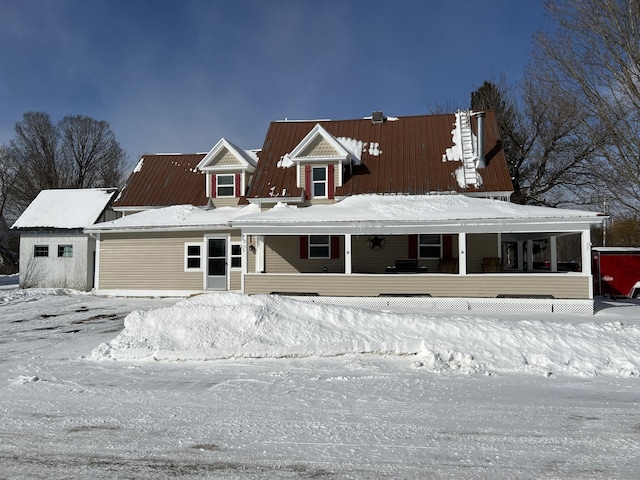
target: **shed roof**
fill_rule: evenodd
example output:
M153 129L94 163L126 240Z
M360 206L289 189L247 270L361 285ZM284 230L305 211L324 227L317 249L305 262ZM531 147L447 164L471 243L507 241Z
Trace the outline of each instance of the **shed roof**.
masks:
M513 188L505 156L501 144L498 126L493 112L486 111L484 137L486 167L479 170L483 181L482 186L460 187L454 172L461 166L461 162L443 161L443 154L453 145L452 134L456 121L455 114L412 116L389 119L375 124L370 118L352 120L288 121L271 123L265 139L257 168L247 198L268 198L276 185L276 191L286 191L288 196L296 197L301 195L302 189L297 186L296 168L286 168L281 160L293 150L317 124L343 143L362 145L361 163L346 167L343 185L336 188L336 196L382 193L417 195L439 192L475 193L498 192L512 192ZM473 128L477 133L477 118L472 119Z
M42 190L17 220L11 228L16 229L43 228L72 229L84 228L93 224L97 221L111 200L116 191L115 187L107 189L68 189Z
M159 207L180 204L190 204L198 206L203 206L207 204L205 184L205 174L196 168L200 161L206 156L205 152L195 154L163 154L143 155L127 182L126 186L114 202L114 208L141 207Z

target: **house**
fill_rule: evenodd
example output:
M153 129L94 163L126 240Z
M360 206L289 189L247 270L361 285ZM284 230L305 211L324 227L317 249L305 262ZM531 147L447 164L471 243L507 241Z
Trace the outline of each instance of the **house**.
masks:
M405 295L439 298L481 298L532 297L591 301L593 297L589 257L590 226L602 222L598 213L517 205L508 202L513 189L494 114L490 111L392 118L377 112L363 119L271 122L261 151L244 151L223 138L207 154L144 156L113 208L125 212L141 213L86 229L99 239L97 290L108 294L146 292L187 294L211 290L234 290L250 293L276 293L325 297L358 296L379 297ZM556 241L570 234L579 238L582 272L560 272ZM547 242L547 270L537 268L541 259L533 257L538 241ZM145 210L157 210L163 221L142 216ZM193 191L177 186L190 184Z
M98 222L114 219L116 215L109 207L116 191L113 187L106 189L72 189L42 190L11 227L20 233L19 277L21 288L70 288L80 290L91 290L93 286L96 242L93 236L83 232L84 228Z

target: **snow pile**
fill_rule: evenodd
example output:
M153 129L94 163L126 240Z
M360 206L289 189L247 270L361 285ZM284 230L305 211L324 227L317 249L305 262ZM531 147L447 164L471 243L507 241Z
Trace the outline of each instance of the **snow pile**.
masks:
M108 344L102 344L92 352L92 359L208 360L234 358L333 356L358 353L408 355L416 356L412 365L437 372L456 371L468 374L501 372L506 373L527 372L548 375L560 373L583 376L605 375L640 376L640 326L616 322L570 322L561 318L550 320L503 319L487 316L444 314L405 314L311 303L275 296L222 293L203 295L182 301L174 306L145 312L135 311L126 318L124 331Z

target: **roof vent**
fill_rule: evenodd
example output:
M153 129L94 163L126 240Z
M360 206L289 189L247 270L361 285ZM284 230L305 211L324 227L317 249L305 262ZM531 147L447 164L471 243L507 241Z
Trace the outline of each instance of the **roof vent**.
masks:
M372 115L372 123L376 124L377 123L383 123L386 119L382 111L374 111Z

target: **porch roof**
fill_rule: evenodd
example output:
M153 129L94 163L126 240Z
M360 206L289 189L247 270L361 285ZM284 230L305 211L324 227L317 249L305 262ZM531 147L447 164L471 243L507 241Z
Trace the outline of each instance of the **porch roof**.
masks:
M413 233L420 231L437 230L441 233L460 232L518 232L549 231L564 232L582 230L602 221L602 214L597 212L522 205L496 200L470 197L458 194L438 195L372 195L353 195L331 205L317 205L299 208L294 206L279 204L270 210L234 219L233 225L248 233L295 234L305 230L311 233L323 230L339 233Z
M230 223L232 219L239 216L259 212L259 207L252 205L236 207L223 207L212 209L207 209L190 205L178 205L169 207L153 209L122 217L113 221L98 223L84 230L88 233L136 231L147 230L162 231L185 230L211 230L225 228L230 228Z

